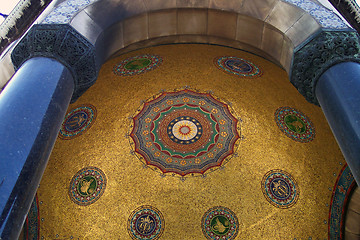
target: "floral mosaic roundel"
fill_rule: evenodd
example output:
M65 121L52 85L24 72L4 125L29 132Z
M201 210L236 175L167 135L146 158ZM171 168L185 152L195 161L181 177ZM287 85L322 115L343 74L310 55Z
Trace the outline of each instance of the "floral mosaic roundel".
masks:
M214 59L214 62L217 67L225 72L230 74L235 75L242 77L246 77L251 78L260 77L262 74L262 72L258 66L247 60L238 57L232 56L221 56L223 57L218 57Z
M290 174L282 170L272 170L265 174L262 180L262 190L265 197L270 203L276 207L281 208L288 208L292 206L297 202L299 195L299 189L295 180Z
M231 113L227 105L219 101L209 94L205 93L199 93L189 90L181 90L183 91L165 92L151 101L145 103L142 109L133 119L133 128L130 135L135 143L135 151L143 157L148 165L152 165L158 168L164 173L172 172L183 176L190 173L198 173L202 174L210 168L221 165L223 160L234 152L234 147L235 143L239 137L237 130L237 120Z
M93 167L87 167L78 171L73 177L70 183L69 195L72 201L79 205L89 205L95 202L101 197L105 190L106 184L106 177L104 173L99 168Z
M203 233L206 238L212 240L229 240L234 239L238 233L239 229L239 225L238 220L234 212L227 208L219 206L220 207L214 207L210 209L203 215L201 224Z
M133 57L128 58L122 61L118 64L114 66L113 71L116 75L123 76L130 76L140 74L154 69L159 66L162 62L162 57L157 55L153 55L146 54Z
M90 128L96 118L96 109L93 105L87 104L88 105L79 106L75 108L66 114L65 118L61 126L59 134L59 138L64 139L71 139L75 137L80 135Z
M278 126L283 133L290 138L298 142L304 143L309 142L313 140L315 136L315 129L312 123L308 117L301 112L293 108L287 107L281 107L276 110L275 115L275 120Z
M165 221L163 216L159 210L154 207L150 206L141 206L132 212L128 220L128 232L132 239L139 240L155 240L159 238L162 234L164 230L165 226Z

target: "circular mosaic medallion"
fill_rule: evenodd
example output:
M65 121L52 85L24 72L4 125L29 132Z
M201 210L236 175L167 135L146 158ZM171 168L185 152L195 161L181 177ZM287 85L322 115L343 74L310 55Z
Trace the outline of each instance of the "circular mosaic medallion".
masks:
M152 70L159 66L162 62L162 58L160 57L161 56L144 54L145 55L141 55L133 57L128 58L122 61L113 68L113 72L117 75L124 76L130 76L147 72L148 71Z
M280 170L272 170L265 174L262 180L262 190L264 195L269 202L273 205L279 208L289 208L295 204L299 196L299 189L296 182L292 176L288 173L284 171Z
M238 57L228 56L224 56L222 57L218 57L214 59L214 62L217 67L222 70L226 72L226 73L233 74L243 77L247 77L252 78L258 77L262 75L262 71L256 65L249 61Z
M207 239L216 240L221 239L226 240L235 239L236 235L238 234L239 226L238 220L234 212L229 209L225 207L219 207L214 207L210 209L203 215L201 224L203 233Z
M305 143L313 140L315 136L315 129L312 123L309 118L299 111L293 108L287 107L281 107L276 110L275 115L275 120L280 130L284 132L287 136L296 141Z
M172 92L165 92L153 100L145 103L142 109L133 119L134 126L130 135L135 143L135 151L143 157L148 165L152 165L157 167L164 173L170 172L179 174L183 176L190 173L198 173L202 174L207 170L213 167L221 165L224 159L233 153L235 143L239 137L237 130L237 120L231 113L227 105L214 98L209 94L194 92L190 90Z
M104 173L99 169L95 167L87 167L80 170L75 174L70 183L69 195L72 201L79 205L89 205L93 203L98 200L105 191L106 183L106 177Z
M128 231L132 239L143 240L154 240L159 238L162 234L164 230L165 226L165 222L163 217L160 211L155 208L151 206L142 206L133 211L128 220Z
M67 113L63 122L60 129L59 136L62 139L71 139L82 134L83 133L92 125L96 117L96 108L89 104L87 105L79 106Z

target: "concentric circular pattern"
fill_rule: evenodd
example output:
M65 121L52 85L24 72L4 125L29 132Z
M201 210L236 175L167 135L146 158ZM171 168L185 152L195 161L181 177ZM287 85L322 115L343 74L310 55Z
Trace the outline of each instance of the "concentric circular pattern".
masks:
M217 67L227 73L237 75L242 77L246 77L251 78L259 77L262 75L262 71L256 65L249 61L238 57L230 56L221 56L223 57L218 57L214 59L214 62Z
M71 139L75 137L80 135L90 128L96 118L96 108L93 106L89 104L77 107L69 112L65 117L60 129L59 138L64 139Z
M159 210L154 207L150 206L141 206L132 212L128 220L128 232L132 239L141 240L153 240L157 239L161 236L163 232L165 227L165 223L164 218Z
M98 200L105 191L106 183L106 177L104 173L99 169L95 167L87 167L78 171L74 176L71 181L70 185L69 194L72 201L79 205L89 205L93 203Z
M153 100L145 103L141 111L133 118L134 126L130 135L135 143L135 151L143 157L148 165L152 165L157 167L164 173L172 172L184 176L190 173L198 173L202 174L207 170L216 166L220 166L225 158L233 153L235 143L239 137L237 130L237 119L231 114L227 105L214 98L209 94L201 93L197 93L190 90L185 90L174 92L165 92Z
M265 174L262 180L262 190L264 195L269 202L273 205L279 208L288 208L292 206L297 202L299 195L299 189L296 182L292 176L288 173L284 171L280 170L272 170Z
M315 129L312 123L309 118L299 111L293 108L287 107L281 107L276 110L275 115L275 120L280 130L284 132L287 136L296 141L304 143L309 142L313 140L315 136Z
M214 207L210 209L203 215L201 224L203 233L207 239L216 240L228 240L235 239L238 233L239 229L239 225L238 220L234 212L227 208L219 206L220 207Z
M147 72L148 71L152 70L159 66L162 62L162 57L157 55L152 55L144 54L146 55L141 55L133 57L128 58L122 61L113 68L113 72L117 75L124 76L130 76Z

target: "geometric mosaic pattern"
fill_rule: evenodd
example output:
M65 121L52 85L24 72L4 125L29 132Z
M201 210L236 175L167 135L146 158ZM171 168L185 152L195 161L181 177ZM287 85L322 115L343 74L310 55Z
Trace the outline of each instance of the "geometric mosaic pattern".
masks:
M79 205L85 206L93 203L99 199L105 191L106 183L106 177L104 173L99 169L95 167L87 167L78 171L73 177L70 183L69 194L70 197L73 202Z
M264 175L261 185L263 193L265 197L270 203L276 207L281 208L288 208L294 205L298 201L300 191L294 178L288 173L282 170L271 170Z
M221 70L232 75L236 75L241 77L254 78L259 77L262 75L262 71L256 65L249 61L238 57L222 56L224 57L218 57L214 59L214 64Z
M239 229L239 225L238 220L234 212L232 212L229 208L219 206L211 208L203 215L201 225L204 236L208 239L213 240L217 240L219 239L224 240L228 240L235 239L238 233Z
M312 123L308 117L301 112L293 108L287 107L281 107L276 110L275 115L275 120L278 126L283 133L290 138L298 142L304 143L309 142L313 140L315 136L315 129Z
M145 55L141 55L133 57L128 58L122 61L118 64L114 66L113 70L114 74L121 76L130 76L140 74L154 69L159 66L162 62L162 57L155 55L143 54Z
M152 100L144 103L143 107L133 119L133 128L130 135L135 144L135 152L142 156L147 165L157 166L163 173L174 173L184 176L190 173L198 173L202 174L209 169L213 167L220 166L225 158L234 153L234 146L239 137L237 130L237 120L231 113L227 104L221 102L208 93L199 93L186 89L186 90L171 92L165 92Z
M128 232L132 239L139 240L154 240L159 239L163 232L165 227L165 223L164 218L159 210L154 207L150 206L141 206L132 212L128 220Z
M96 108L92 105L88 104L86 105L78 106L72 110L66 115L64 120L61 126L59 134L59 138L67 140L71 139L82 134L87 130L88 130L93 123L96 118Z

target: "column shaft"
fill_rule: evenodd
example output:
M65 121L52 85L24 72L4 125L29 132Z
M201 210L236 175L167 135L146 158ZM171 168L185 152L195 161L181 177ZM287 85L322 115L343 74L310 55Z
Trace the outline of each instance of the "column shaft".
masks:
M18 70L0 95L0 214L0 239L17 239L37 189L60 128L74 89L74 82L70 71L63 65L57 61L49 58L37 57L26 61Z
M360 64L353 62L345 62L333 66L321 75L315 89L316 96L319 102L331 128L343 154L351 170L358 185L360 185Z

